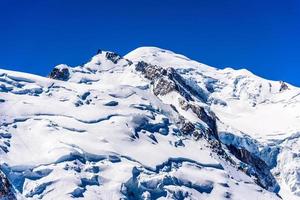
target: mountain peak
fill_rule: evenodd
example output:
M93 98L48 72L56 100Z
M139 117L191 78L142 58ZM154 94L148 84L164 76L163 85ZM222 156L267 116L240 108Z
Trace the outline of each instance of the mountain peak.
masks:
M126 55L123 57L130 60L134 63L136 63L139 61L143 61L151 64L160 66L166 68L170 67L177 68L183 68L188 69L193 68L200 69L204 71L211 70L216 70L216 69L210 66L200 63L189 58L183 55L176 53L172 51L156 47L140 47L130 52Z
M299 155L299 145L300 119L298 115L300 108L300 92L282 82L274 82L257 77L248 71L230 69L218 70L171 51L153 47L139 47L123 57L114 52L99 50L87 64L75 67L60 64L54 68L50 75L52 79L8 71L0 70L0 161L0 187L2 182L9 183L4 191L0 190L0 194L9 195L11 189L24 198L52 199L56 197L67 199L82 197L89 199L105 198L110 199L182 199L186 197L193 199L220 199L229 198L234 200L245 199L279 199L276 194L282 186L288 185L291 195L297 195L300 185L294 181L299 179L299 159L293 159ZM242 191L252 194L246 196Z

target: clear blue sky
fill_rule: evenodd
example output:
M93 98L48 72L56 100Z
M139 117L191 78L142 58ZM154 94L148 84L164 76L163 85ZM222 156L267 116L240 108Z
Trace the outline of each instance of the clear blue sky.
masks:
M258 75L269 79L282 80L300 86L300 0L294 0L180 0L142 0L136 1L112 0L0 0L0 68L28 72L43 75L47 75L54 66L61 63L65 63L72 66L84 63L100 48L117 52L122 55L140 46L156 46L172 50L204 63L220 68L230 66L234 68L246 68Z

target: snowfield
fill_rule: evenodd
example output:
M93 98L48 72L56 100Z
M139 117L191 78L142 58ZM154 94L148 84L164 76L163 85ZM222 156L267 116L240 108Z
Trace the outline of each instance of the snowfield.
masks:
M47 78L29 74L0 69L0 195L2 199L120 199L128 200L141 199L147 200L154 199L206 199L260 200L278 199L293 200L300 199L300 111L300 89L283 82L266 80L256 76L246 70L218 69L199 63L179 54L153 47L141 47L123 57L113 52L101 51L83 66L72 67L65 65L56 66Z

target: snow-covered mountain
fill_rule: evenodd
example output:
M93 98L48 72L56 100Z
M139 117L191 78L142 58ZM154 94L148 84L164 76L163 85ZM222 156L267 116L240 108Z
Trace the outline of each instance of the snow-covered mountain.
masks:
M4 199L129 199L234 199L238 200L245 199L300 199L300 113L300 89L281 81L271 81L258 77L246 70L218 69L202 64L170 51L152 47L141 47L122 57L114 52L101 51L83 66L71 67L64 65L56 66L47 78L29 74L5 70L0 70L0 196Z

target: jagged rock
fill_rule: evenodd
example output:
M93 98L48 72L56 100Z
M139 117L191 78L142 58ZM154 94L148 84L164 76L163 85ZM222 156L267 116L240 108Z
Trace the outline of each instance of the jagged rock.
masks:
M110 101L104 104L106 106L117 106L119 103L116 101Z
M188 102L183 99L179 99L179 104L183 110L188 111L186 110L190 109L196 114L198 118L207 124L210 129L207 132L208 135L213 135L211 136L215 137L218 141L219 139L216 122L216 116L211 112L208 114L203 107L196 105L192 104Z
M155 65L152 65L142 61L140 61L135 65L135 69L141 72L146 76L144 77L150 80L155 80L161 78L163 76L167 75L167 71L163 68L159 66Z
M159 78L166 74L166 70L158 66L152 65L150 65L146 67L144 72L147 79L154 80Z
M128 65L132 65L134 63L130 60L128 59L124 59L128 62Z
M285 82L281 81L280 82L280 87L279 91L281 92L286 90L290 88L288 86Z
M170 104L170 106L177 114L178 112L178 111L176 107L172 104Z
M195 130L192 135L193 135L193 136L196 141L203 137L203 135L199 130Z
M64 67L66 68L60 67L62 68L54 68L50 74L49 77L50 78L59 80L66 81L69 79L70 73L68 69L69 68Z
M188 89L192 89L184 83L184 79L178 74L174 68L168 68L167 70L161 67L156 65L152 65L142 61L141 61L136 64L136 68L135 69L142 72L146 78L153 81L157 80L162 81L159 79L164 78L164 83L168 83L173 89L168 91L177 90L185 99L193 101L193 100L191 96L185 87L188 87ZM156 92L159 93L161 92Z
M167 69L166 72L167 77L174 82L176 86L176 90L187 100L189 101L193 101L193 99L190 94L190 92L192 89L191 87L186 84L184 78L173 68L171 67Z
M138 71L145 72L145 69L148 65L149 67L149 64L143 61L138 62L135 66L135 69Z
M245 149L241 148L238 148L231 144L229 145L227 145L227 146L229 150L235 157L254 168L254 171L249 172L251 176L252 175L253 175L259 180L257 180L260 185L264 188L270 191L278 193L277 192L279 191L279 187L275 179L272 174L271 175L270 169L266 163L258 157ZM246 170L249 171L247 168Z
M182 133L186 135L189 134L193 133L195 129L195 128L194 124L188 121L184 121L182 124L182 125L180 129Z
M98 49L97 54L98 56L98 54L102 54L102 50L100 49Z
M16 200L16 198L13 192L12 186L11 185L5 175L1 172L0 173L0 199L7 200Z
M174 82L170 81L170 80L163 77L159 79L154 85L153 91L155 95L165 95L176 89L176 86Z
M183 109L185 111L187 111L190 107L189 108L189 103L183 99L181 98L178 99L179 103L179 104L182 110Z
M107 59L111 61L115 64L117 64L117 63L121 58L121 56L116 53L112 52L106 52L106 55L105 55Z
M187 83L188 81L181 76L174 68L171 67L167 69L167 76L177 84L178 90L181 94L183 96L188 100L194 101L193 100L190 94L194 95L196 97L200 100L204 102L208 101L207 100L207 96L208 95L204 94L203 89L202 90L199 86L196 90L194 87Z
M193 112L197 115L197 117L203 121L208 125L211 130L212 135L218 140L219 139L217 131L216 118L213 114L213 116L211 116L208 114L207 113L203 107L198 106L191 104L191 108Z

